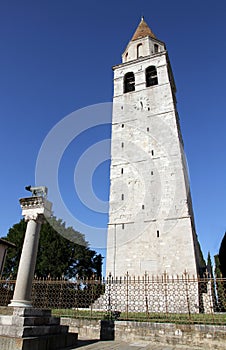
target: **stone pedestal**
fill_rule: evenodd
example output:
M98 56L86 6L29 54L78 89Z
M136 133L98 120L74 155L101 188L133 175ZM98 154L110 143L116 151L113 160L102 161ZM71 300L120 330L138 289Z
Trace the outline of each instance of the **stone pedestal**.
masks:
M64 349L75 345L77 341L77 333L68 333L68 326L60 325L60 318L51 316L51 310L38 310L31 308L14 307L13 315L7 316L0 316L0 350L51 350Z

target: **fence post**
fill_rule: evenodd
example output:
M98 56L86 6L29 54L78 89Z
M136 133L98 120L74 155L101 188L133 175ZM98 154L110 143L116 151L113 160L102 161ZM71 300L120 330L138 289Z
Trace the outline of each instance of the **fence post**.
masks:
M164 289L165 303L165 307L167 318L168 316L168 298L167 283L167 272L165 271L163 276L164 282Z
M189 276L186 270L184 272L185 279L185 283L186 297L188 310L189 320L191 320L191 315L190 304L189 291L188 284Z
M111 276L112 278L111 273L109 273L109 276L107 280L108 286L108 312L111 313Z
M128 319L129 305L129 274L127 271L126 278L126 319Z
M145 298L145 302L146 316L147 320L149 318L149 314L148 301L148 297L147 282L147 277L148 275L146 271L145 270L144 279L144 284Z

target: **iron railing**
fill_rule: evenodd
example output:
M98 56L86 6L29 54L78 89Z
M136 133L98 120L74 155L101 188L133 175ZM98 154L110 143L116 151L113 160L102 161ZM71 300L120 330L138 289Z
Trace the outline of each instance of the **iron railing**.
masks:
M90 279L78 278L73 280L59 279L34 279L32 289L32 304L34 308L48 309L52 309L52 313L61 316L107 319L134 320L142 321L165 322L222 324L226 324L226 279L222 278L199 278L191 277L186 273L181 276L171 277L165 274L161 276L149 276L146 274L141 277L134 277L127 275L122 278L117 278L97 279L94 277ZM15 286L15 280L0 280L0 306L7 306L12 298Z

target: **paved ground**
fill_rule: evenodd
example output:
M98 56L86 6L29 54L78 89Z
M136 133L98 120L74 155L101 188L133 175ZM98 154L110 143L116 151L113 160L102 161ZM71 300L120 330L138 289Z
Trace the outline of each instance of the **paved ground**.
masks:
M80 339L77 344L76 347L71 348L71 350L76 350L74 349L83 350L201 350L201 348L190 347L184 346L159 345L150 344L150 342L135 342L127 343L120 341L106 341L92 340Z

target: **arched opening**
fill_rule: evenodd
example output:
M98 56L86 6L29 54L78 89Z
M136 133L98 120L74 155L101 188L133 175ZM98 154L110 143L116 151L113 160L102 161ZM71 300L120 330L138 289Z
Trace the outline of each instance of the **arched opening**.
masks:
M142 44L138 44L137 47L137 58L144 56L143 55L143 51L142 53L143 49Z
M125 74L124 79L124 93L130 92L131 91L135 91L135 79L134 74L133 72L129 72Z
M148 66L150 67L146 68L146 87L153 86L153 85L157 85L158 83L157 71L155 66Z

